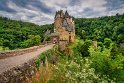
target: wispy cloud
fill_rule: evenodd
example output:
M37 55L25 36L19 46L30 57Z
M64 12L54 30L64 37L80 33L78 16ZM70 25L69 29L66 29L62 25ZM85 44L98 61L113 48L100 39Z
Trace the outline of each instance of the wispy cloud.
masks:
M24 20L22 21L32 22L40 25L45 24L53 23L54 19L55 12L58 10L62 9L66 10L65 9L66 6L68 10L71 15L75 17L95 17L109 15L115 15L117 13L124 13L124 0L1 0L0 3L0 15L3 16L18 20Z

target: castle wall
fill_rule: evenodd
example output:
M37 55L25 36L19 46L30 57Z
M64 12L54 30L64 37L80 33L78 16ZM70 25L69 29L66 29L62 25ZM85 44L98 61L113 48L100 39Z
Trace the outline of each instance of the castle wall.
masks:
M71 23L71 19L70 18L66 18L67 21L70 25Z
M71 39L70 42L74 42L75 36L76 35L72 32L69 34L71 35Z
M28 83L29 79L31 79L34 74L35 76L35 74L37 70L36 64L34 59L31 60L25 63L15 67L7 71L5 71L5 72L0 74L0 83Z
M60 34L59 38L60 36L60 40L68 40L69 42L69 33L61 28L59 28L58 31Z
M66 31L63 26L62 23L63 25L63 21L65 18L67 22L70 26L71 24L71 27L75 27L74 24L74 23L71 17L70 16L66 18L62 17L64 16L63 12L59 11L59 13L56 13L54 26L57 33L58 31L60 40L67 40L69 42L74 42L75 34L75 30L74 28L73 32Z
M56 30L59 28L61 28L62 24L62 18L60 17L58 18L56 18L55 21L54 26Z

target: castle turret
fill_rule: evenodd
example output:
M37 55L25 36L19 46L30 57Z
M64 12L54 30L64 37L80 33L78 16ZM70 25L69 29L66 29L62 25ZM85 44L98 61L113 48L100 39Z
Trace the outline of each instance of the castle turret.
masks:
M61 11L57 11L55 16L54 29L55 32L59 33L59 39L61 40L65 40L69 42L73 42L74 41L75 33L75 26L74 21L72 17L73 16L70 16L68 12L67 13L67 9L65 13L63 13L63 10L59 10Z
M56 31L60 28L61 28L64 15L63 10L59 10L61 11L57 11L55 17L55 21L54 26Z
M63 10L59 10L61 11L57 11L55 15L55 19L58 18L63 18L64 15Z
M67 9L64 16L65 18L69 18L70 16L67 11Z

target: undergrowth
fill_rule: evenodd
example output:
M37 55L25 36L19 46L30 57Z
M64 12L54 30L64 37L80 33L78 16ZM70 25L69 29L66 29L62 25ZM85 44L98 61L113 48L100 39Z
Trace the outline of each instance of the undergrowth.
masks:
M67 46L68 51L66 52L61 52L57 49L59 48L55 48L51 50L50 50L43 54L41 54L38 60L36 60L37 65L39 66L39 60L43 61L45 65L40 67L39 70L38 77L36 77L38 81L34 78L32 82L33 83L123 83L124 81L124 56L121 54L116 55L116 57L114 57L114 60L111 56L111 46L109 49L104 47L104 46L96 48L92 47L89 43L89 46L84 45L87 43L90 42L91 41L84 41L77 39L76 42L71 44ZM81 52L82 47L86 47L85 46L88 48L87 52ZM90 54L86 56L81 53L87 53ZM54 62L56 63L53 63Z

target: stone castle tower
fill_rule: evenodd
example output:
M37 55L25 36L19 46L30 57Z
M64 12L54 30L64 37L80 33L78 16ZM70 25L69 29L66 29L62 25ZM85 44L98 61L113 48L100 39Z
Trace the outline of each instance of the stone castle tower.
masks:
M70 42L74 42L75 34L75 29L74 18L68 14L67 9L65 13L64 14L63 10L59 10L61 11L57 11L54 19L54 32L59 34L59 39L60 41L64 40Z

